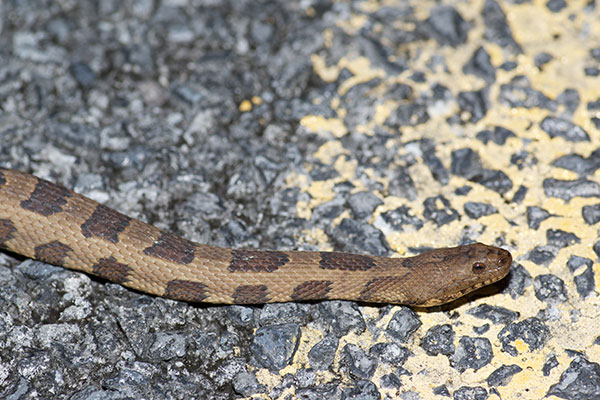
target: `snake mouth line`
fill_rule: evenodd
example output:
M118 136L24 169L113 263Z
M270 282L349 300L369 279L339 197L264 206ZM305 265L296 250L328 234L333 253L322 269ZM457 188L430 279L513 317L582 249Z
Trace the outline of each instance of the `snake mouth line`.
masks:
M477 290L485 286L487 286L499 281L505 277L495 277L484 281L480 281L475 283L464 289L462 289L451 294L446 296L436 298L428 301L421 306L427 307L441 305L449 303L454 301L462 297L467 294Z

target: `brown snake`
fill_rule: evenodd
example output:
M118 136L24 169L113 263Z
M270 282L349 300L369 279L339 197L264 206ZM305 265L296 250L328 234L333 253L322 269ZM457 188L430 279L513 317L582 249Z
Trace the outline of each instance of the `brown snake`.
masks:
M0 168L0 248L49 263L87 272L140 291L183 301L234 304L255 304L292 301L339 299L379 303L392 303L419 306L434 306L452 301L476 289L499 280L508 274L513 259L508 251L478 243L469 245L433 250L410 258L390 258L332 252L237 250L195 243L132 218L55 184L22 172Z

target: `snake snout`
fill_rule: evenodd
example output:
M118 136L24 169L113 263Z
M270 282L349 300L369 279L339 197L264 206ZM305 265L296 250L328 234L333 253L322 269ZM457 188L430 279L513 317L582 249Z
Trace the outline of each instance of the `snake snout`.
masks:
M498 257L498 262L499 266L504 267L509 267L512 263L512 256L509 252L505 250L501 250L499 258Z
M512 261L512 257L511 253L503 249L498 249L498 254L496 258L496 270L500 275L499 279L505 276L509 273L511 267Z

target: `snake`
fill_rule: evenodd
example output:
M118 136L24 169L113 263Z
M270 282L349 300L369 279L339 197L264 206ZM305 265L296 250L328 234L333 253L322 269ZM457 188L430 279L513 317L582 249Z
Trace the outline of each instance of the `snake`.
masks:
M85 272L145 293L182 301L222 304L258 304L295 301L348 300L369 303L385 303L421 307L429 307L451 302L477 289L500 280L509 273L512 262L511 253L504 249L479 243L430 250L411 257L400 258L364 255L343 252L236 249L196 243L128 216L64 187L21 171L0 168L0 249L51 264Z

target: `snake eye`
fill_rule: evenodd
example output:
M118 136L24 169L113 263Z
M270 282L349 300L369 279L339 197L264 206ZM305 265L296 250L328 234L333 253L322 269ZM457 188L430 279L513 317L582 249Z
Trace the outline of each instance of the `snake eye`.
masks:
M486 268L486 267L485 263L481 262L474 262L472 266L472 271L475 273L479 273L483 272Z

